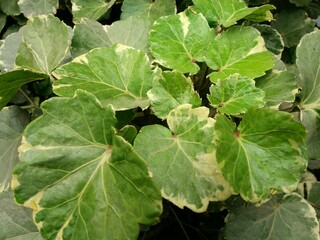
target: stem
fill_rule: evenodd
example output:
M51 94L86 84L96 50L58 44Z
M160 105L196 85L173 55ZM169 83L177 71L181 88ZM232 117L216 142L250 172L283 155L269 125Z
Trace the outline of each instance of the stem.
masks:
M19 91L22 95L23 94L26 99L27 99L30 104L30 105L20 107L23 109L36 108L40 108L35 104L34 103L24 91L20 88Z

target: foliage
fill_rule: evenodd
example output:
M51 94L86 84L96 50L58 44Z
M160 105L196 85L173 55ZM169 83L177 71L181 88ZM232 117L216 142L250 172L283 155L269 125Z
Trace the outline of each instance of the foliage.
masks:
M17 1L2 0L0 4L0 150L0 228L0 239L182 239L244 239L319 240L320 198L320 58L320 33L315 20L320 14L320 2L316 0L288 0L284 1L254 0L138 0L65 0Z

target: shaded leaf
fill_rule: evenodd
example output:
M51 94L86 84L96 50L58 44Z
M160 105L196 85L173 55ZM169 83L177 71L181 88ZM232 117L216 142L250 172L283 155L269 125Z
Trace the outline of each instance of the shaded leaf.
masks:
M294 4L298 7L302 7L307 5L313 1L311 0L289 0L290 2Z
M18 3L18 0L1 0L0 3L0 7L2 11L3 12L7 15L15 16L20 14L21 13L20 10Z
M59 4L59 0L36 0L38 1L30 0L19 0L18 3L20 9L24 16L28 18L36 16L43 15L55 14Z
M6 23L7 17L6 15L0 12L0 31L2 31Z
M137 130L134 126L130 125L126 125L128 126L125 126L121 129L119 130L118 135L120 135L122 137L131 144L133 144L135 138L137 134Z

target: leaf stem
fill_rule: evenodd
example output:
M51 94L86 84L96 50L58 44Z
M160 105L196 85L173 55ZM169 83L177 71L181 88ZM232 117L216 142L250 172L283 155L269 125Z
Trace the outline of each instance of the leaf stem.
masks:
M39 108L40 107L35 104L34 103L24 91L20 88L19 91L23 96L24 94L24 96L28 101L30 104L30 105L20 107L23 109L35 108Z

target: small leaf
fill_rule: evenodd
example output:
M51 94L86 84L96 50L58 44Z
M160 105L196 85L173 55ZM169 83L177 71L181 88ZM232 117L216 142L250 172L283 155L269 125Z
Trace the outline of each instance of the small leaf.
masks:
M16 106L12 106L10 107L6 107L0 111L0 166L0 192L5 191L10 187L11 181L12 170L19 160L18 157L18 148L21 142L22 132L26 126L29 122L29 114Z
M2 11L3 12L7 15L15 16L20 14L21 13L20 10L18 3L18 0L1 0L0 3L0 7Z
M264 103L265 103L264 98L265 94L264 91L255 87L255 81L250 78L241 76L237 74L235 74L223 80L218 80L216 84L210 87L210 95L207 96L212 106L216 108L221 113L232 115L237 115L245 112L251 107L263 107Z
M7 17L6 15L1 12L0 13L0 31L2 31L6 23Z
M222 115L216 116L215 132L217 149L217 160L224 176L231 185L235 192L239 193L246 201L255 202L263 201L271 196L271 190L289 192L294 190L297 186L302 175L306 169L307 161L305 158L305 130L301 123L294 121L291 114L271 109L250 109L243 117L241 122L237 128L232 121Z
M201 100L198 94L194 91L192 82L190 78L186 78L182 73L175 71L171 72L163 72L162 75L163 77L158 80L154 82L152 89L147 93L149 98L151 101L151 108L156 116L162 119L166 118L170 112L172 110L181 105L188 103L195 107L199 107L201 104Z
M274 65L273 54L266 50L264 41L259 32L254 27L245 27L235 26L223 32L215 38L214 42L209 47L207 51L205 60L209 67L215 71L210 74L210 78L214 83L218 79L223 79L234 73L238 73L241 75L254 78L264 75L266 70L270 69Z
M14 186L15 197L17 202L33 209L36 222L44 238L49 240L60 239L136 239L139 232L139 224L152 224L157 222L162 209L160 193L149 176L147 168L143 161L133 150L131 145L121 137L115 135L113 127L116 121L113 110L111 106L103 107L93 95L79 89L73 98L51 98L42 104L43 115L28 125L24 133L23 143L19 149L21 161L14 170Z
M52 70L56 68L66 56L69 46L69 34L67 26L57 18L52 15L42 16L31 18L28 21L24 29L22 37L22 41L17 55L15 64L20 68L27 69L36 72L45 73L50 76Z
M30 0L19 0L18 3L20 9L24 16L28 18L37 16L42 15L56 14L56 10L57 10L59 4L59 0L36 0L38 1Z
M54 83L53 88L55 93L61 96L66 96L71 97L77 89L83 89L94 94L101 102L105 106L111 103L116 110L124 110L132 108L140 107L144 109L150 105L150 101L147 96L147 92L151 89L153 80L159 75L157 70L151 70L151 65L147 57L143 51L138 50L122 45L116 45L111 48L103 48L95 49L86 54L75 59L70 63L64 65L57 69L53 74L59 80Z
M203 107L192 109L190 104L184 104L170 112L167 120L169 128L159 125L144 126L135 139L134 147L147 163L155 182L161 190L162 196L172 202L180 208L187 207L196 212L205 212L210 201L226 200L232 193L228 183L224 179L217 166L213 141L214 130L213 129L214 119L208 118L209 110Z
M130 125L128 125L119 130L118 135L119 135L125 139L125 140L131 144L133 144L135 138L137 134L137 130L134 126Z
M207 45L214 39L214 32L210 30L210 28L205 18L200 14L195 14L189 11L187 11L171 16L161 17L155 22L150 33L150 49L152 54L155 58L155 61L168 68L174 69L184 73L190 72L192 74L199 72L199 67L196 63L196 61L202 62L207 49Z
M260 239L269 240L299 240L303 239L308 240L319 240L319 224L317 220L315 211L311 205L299 195L294 193L283 196L279 195L272 198L269 202L265 203L259 207L252 205L239 207L232 210L227 218L226 231L225 230L227 240L237 240L241 239L252 240Z

